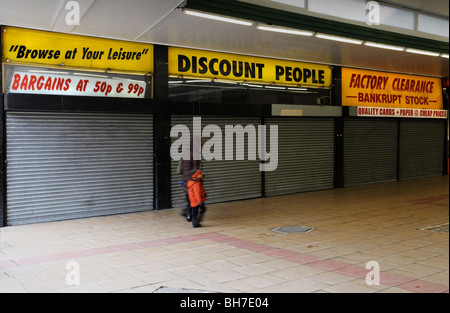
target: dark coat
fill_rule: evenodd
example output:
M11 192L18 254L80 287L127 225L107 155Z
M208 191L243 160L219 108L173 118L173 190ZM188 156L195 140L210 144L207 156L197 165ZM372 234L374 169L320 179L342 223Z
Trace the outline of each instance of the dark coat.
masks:
M201 169L201 161L199 160L194 160L193 143L193 138L191 138L190 143L190 149L189 153L186 151L183 156L182 160L183 168L182 174L183 178L183 188L185 193L188 194L188 183L192 176L192 171L195 170ZM198 159L198 154L197 157Z
M185 193L188 194L188 183L192 176L192 171L200 169L201 165L201 161L199 160L194 160L190 159L186 160L183 159L183 184L183 188Z

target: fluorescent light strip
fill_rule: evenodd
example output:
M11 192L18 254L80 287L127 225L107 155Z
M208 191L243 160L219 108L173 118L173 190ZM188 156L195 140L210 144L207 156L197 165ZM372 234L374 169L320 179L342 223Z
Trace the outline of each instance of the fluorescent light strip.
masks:
M265 88L263 87L265 86L252 84L244 83L241 85L244 86L255 88Z
M68 74L70 73L68 72L63 72L53 71L37 70L28 70L28 72L33 73L50 74L69 75Z
M217 15L202 13L197 11L185 10L185 13L192 16L200 17L214 20L219 21L231 23L246 26L253 26L253 23L247 21L230 18Z
M365 42L364 44L367 46L372 47L385 49L389 50L400 51L404 51L405 49L404 47L394 46L392 45L382 44L371 42Z
M442 59L443 58L447 58L448 59L449 58L449 54L443 54L445 53L441 54Z
M99 75L84 73L73 73L74 75L81 76L87 76L91 77L104 78L110 78L107 76L103 75Z
M435 52L426 51L424 50L420 50L409 48L408 48L404 51L411 53L424 55L433 56L440 56L440 54Z
M313 36L314 34L313 32L297 30L287 29L274 27L264 26L257 26L257 29L265 31L269 31L273 32L289 34L295 35L306 36Z
M316 36L317 38L330 40L348 43L360 45L364 42L362 40L352 39L344 37L335 36L331 35L317 33Z
M304 88L293 88L289 87L291 88L287 88L288 90L293 91L308 91L308 89Z

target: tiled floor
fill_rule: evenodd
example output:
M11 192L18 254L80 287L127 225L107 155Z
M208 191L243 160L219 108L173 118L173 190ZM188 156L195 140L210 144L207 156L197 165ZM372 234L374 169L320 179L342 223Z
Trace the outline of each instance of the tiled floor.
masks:
M449 292L449 235L418 229L449 222L449 185L447 176L407 182L391 183L210 205L203 228L194 229L181 218L178 209L1 228L0 233L0 292L53 292L57 293L76 292L90 293L119 292L152 293L163 287L191 289L229 293L308 293L315 292L346 293ZM298 225L312 227L314 231L304 234L283 234L271 231L277 227ZM371 286L366 281L367 276L372 280L380 277L380 284ZM366 268L367 262L377 261L380 272L374 267ZM70 285L76 276L79 272L80 284Z

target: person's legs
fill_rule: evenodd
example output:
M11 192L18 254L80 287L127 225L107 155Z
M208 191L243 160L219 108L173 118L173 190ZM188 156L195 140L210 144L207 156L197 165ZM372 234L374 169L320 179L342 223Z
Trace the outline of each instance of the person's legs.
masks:
M199 220L199 207L192 207L192 224L194 228L201 227Z
M186 203L185 207L181 210L180 215L186 218L188 222L191 222L191 218L192 214L191 209L190 202L188 194L186 194Z
M185 211L186 209L186 215L185 215L187 219L188 222L191 222L192 220L192 209L190 203L189 196L190 195L186 194L186 206Z
M199 215L198 219L200 223L201 221L202 223L204 215L207 210L205 204L202 204L199 208Z

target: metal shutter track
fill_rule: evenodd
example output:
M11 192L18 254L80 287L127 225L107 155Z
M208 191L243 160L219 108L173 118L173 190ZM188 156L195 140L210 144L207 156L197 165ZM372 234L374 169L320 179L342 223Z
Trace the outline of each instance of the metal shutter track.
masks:
M393 181L397 180L398 120L368 119L346 119L344 123L344 183L345 187Z
M304 192L331 189L334 187L334 119L292 119L286 118L284 119L268 119L266 122L268 129L272 125L278 125L279 129L279 163L276 171L266 173L266 196L273 196ZM271 136L267 135L268 141ZM271 146L268 144L268 151Z
M202 161L202 168L206 174L205 187L208 196L207 203L215 203L255 198L262 196L261 187L261 173L259 170L260 160L253 161L248 159L245 152L245 160L241 161L236 160L232 161L225 160L221 161ZM241 125L244 127L248 125L254 125L257 131L260 119L225 118L215 117L202 117L202 128L212 124L221 127L223 138L223 146L225 143L225 125ZM184 193L180 183L182 176L176 173L178 162L172 160L172 207L184 207L186 202ZM172 119L172 127L179 124L188 126L192 135L193 123L193 116L174 116ZM233 147L236 154L236 142ZM223 148L223 156L225 156L225 146ZM208 141L209 137L204 139Z
M420 120L413 119L409 120L402 120L400 130L400 180L405 180L430 177L441 176L443 172L443 155L446 121L436 120Z
M8 112L7 117L7 208L8 225L13 225L143 211L153 209L153 119L151 115L85 114L50 113L26 113Z

